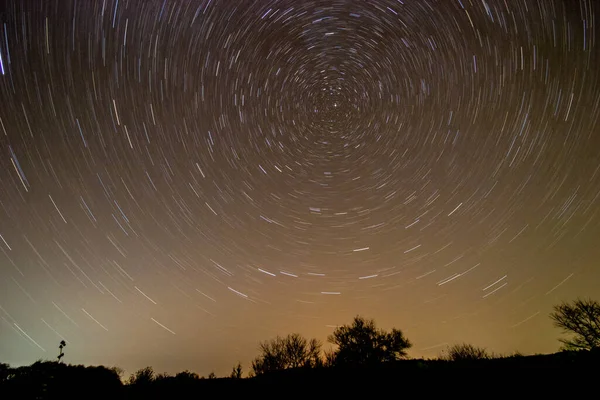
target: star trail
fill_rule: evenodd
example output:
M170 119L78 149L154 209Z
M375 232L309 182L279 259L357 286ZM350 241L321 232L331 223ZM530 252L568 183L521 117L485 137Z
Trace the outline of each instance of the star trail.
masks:
M59 340L67 341L64 362L120 366L129 371L151 364L158 371L228 372L239 359L246 369L259 341L293 332L324 340L335 326L350 322L357 313L375 319L381 327L400 327L414 344L412 357L434 357L447 345L465 341L501 353L556 352L559 334L547 316L554 304L580 296L600 298L600 215L600 54L597 41L598 5L594 0L330 0L163 0L15 1L2 2L0 21L0 361L21 365L56 357Z

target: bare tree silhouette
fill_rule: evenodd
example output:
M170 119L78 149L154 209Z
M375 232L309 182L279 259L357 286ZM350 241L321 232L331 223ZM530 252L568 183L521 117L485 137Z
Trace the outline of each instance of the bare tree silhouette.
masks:
M569 339L559 339L564 344L563 348L567 350L590 350L600 348L600 302L589 299L577 299L571 304L564 302L560 305L554 306L554 310L550 315L556 327L562 328L565 332L574 335Z
M271 371L302 367L317 367L323 364L320 354L321 350L321 343L315 339L308 340L299 334L295 333L282 338L278 336L274 339L260 343L259 348L262 354L254 360L251 367L254 374L259 375Z
M333 333L329 336L328 341L338 346L334 353L332 362L334 366L345 365L370 365L378 363L398 360L407 356L406 352L412 345L400 330L394 328L390 333L383 330L377 329L373 319L368 320L360 316L356 316L351 325L343 325L335 329Z

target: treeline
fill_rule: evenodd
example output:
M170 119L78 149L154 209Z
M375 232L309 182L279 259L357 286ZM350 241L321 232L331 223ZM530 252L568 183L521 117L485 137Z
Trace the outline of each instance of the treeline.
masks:
M338 326L328 338L334 350L323 351L321 342L315 339L308 339L296 333L268 340L259 344L259 352L246 374L239 362L227 377L218 378L213 372L205 378L187 370L174 375L158 374L150 367L140 369L126 378L120 368L92 367L65 364L60 361L64 356L65 341L60 343L58 362L37 362L29 366L14 368L0 363L0 399L51 399L55 398L68 399L155 399L198 398L207 393L219 393L224 396L275 394L274 390L287 390L274 397L293 397L301 392L309 396L311 389L341 390L363 385L374 385L379 388L393 387L399 379L406 383L425 384L430 381L442 382L457 372L468 371L469 378L477 378L471 384L471 389L500 378L506 379L504 385L533 384L538 374L531 375L531 371L545 370L545 379L552 378L548 371L560 371L561 375L600 370L600 303L590 300L579 300L557 306L550 316L556 325L571 335L562 339L563 352L549 355L524 356L518 353L504 356L491 353L485 349L468 344L458 344L448 347L435 360L409 359L407 352L412 345L400 329L385 330L377 328L374 320L356 316L351 324Z

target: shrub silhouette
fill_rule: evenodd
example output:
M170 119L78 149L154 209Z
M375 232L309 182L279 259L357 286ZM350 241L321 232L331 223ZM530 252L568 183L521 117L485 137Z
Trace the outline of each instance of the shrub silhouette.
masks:
M377 329L373 319L368 320L360 316L356 316L351 325L344 325L335 329L333 333L329 336L328 341L338 346L333 355L331 355L331 361L334 366L356 366L371 365L384 362L395 361L406 357L406 352L412 345L400 330L394 328L390 333L383 330Z
M186 370L178 373L175 375L175 379L179 381L195 381L200 379L199 375L193 372L191 372Z
M155 381L156 377L154 371L152 367L146 367L141 369L140 369L134 373L130 376L127 382L128 385L148 385Z
M469 361L485 359L490 359L491 357L485 348L477 347L473 345L464 343L465 344L456 344L447 348L445 354L443 354L441 358L450 361Z
M162 382L170 380L172 380L173 376L172 376L167 373L158 373L160 374L156 374L152 383L159 382L159 383Z
M550 315L556 327L562 328L565 332L574 335L569 339L559 339L563 344L563 349L568 350L592 350L600 348L600 302L589 299L577 299L571 304L564 302L560 305L554 306L554 310Z
M269 372L279 370L302 367L315 367L323 365L320 355L321 349L321 343L315 339L308 340L299 334L295 333L282 338L278 336L274 339L260 343L259 346L261 353L257 358L252 361L251 369L254 374L259 375Z

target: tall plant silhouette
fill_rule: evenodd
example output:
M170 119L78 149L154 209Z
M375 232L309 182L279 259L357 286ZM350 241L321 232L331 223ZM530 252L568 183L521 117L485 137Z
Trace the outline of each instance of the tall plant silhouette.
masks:
M239 363L235 366L234 366L230 375L231 378L237 379L241 379L242 377L242 367L240 362L237 362Z
M58 362L62 362L61 361L64 356L64 354L63 350L65 346L66 348L66 344L65 340L61 340L60 344L59 345L59 355L57 356Z
M320 354L321 350L321 343L315 339L308 340L299 334L295 333L282 338L278 336L274 339L260 343L259 348L261 352L260 356L253 360L252 365L252 371L257 375L272 371L292 368L305 367L316 367L323 364Z

